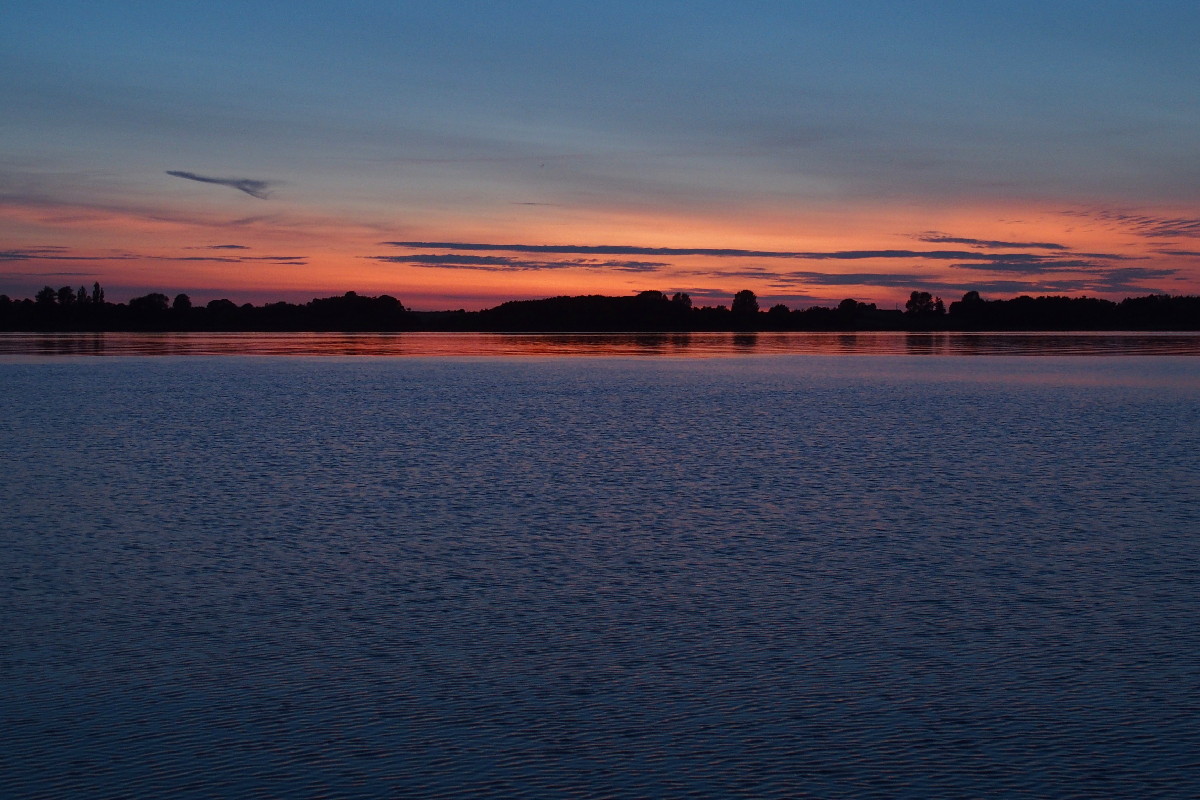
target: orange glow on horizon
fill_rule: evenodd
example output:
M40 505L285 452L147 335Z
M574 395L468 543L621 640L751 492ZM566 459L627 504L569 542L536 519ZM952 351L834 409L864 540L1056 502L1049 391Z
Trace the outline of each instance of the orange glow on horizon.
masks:
M509 300L580 294L629 294L648 289L693 292L698 304L727 303L734 292L750 288L766 305L780 299L794 307L835 303L846 296L887 306L902 304L914 282L949 288L933 292L953 301L964 286L1024 278L1032 291L984 291L985 297L1037 292L1039 281L1050 287L1087 275L1079 265L1090 259L1111 268L1175 269L1179 275L1152 276L1155 284L1172 294L1199 293L1198 259L1160 254L1155 244L1110 219L1067 215L1054 206L897 206L885 204L797 209L757 208L652 215L636 209L518 209L487 220L464 219L451 229L419 218L397 226L335 218L298 205L255 201L266 214L236 218L208 210L127 208L6 202L0 205L0 229L21 273L0 290L18 296L44 285L102 282L112 300L156 290L228 297L237 301L299 300L344 293L391 294L410 306L427 310L488 307ZM912 251L912 257L846 258L787 258L670 254L608 255L398 248L383 243L392 240L571 246L609 245L636 248L716 249L829 254L851 251ZM1020 262L981 270L982 262L920 256L926 251L1009 252L1053 257L1064 266L1019 274ZM419 253L436 256L471 255L457 268L385 261ZM1014 245L1010 247L921 240L935 236ZM1040 292L1050 294L1105 294L1088 288ZM1186 215L1186 210L1157 209L1160 216ZM49 247L22 261L19 253ZM1117 299L1130 293L1117 290L1107 294ZM1045 248L1045 244L1062 244L1061 252ZM862 274L861 281L837 277Z

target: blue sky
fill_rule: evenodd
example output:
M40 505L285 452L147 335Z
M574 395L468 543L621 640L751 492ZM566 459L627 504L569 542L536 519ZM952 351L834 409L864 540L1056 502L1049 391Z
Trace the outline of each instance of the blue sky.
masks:
M648 288L733 292L740 271L760 294L800 305L835 297L818 282L804 282L815 266L679 259L639 275L587 264L544 270L454 270L382 260L390 241L735 249L794 252L907 249L929 231L980 241L1059 241L1070 250L1139 260L1038 272L959 275L919 258L900 264L877 262L853 274L897 274L949 293L973 279L1030 293L1196 292L1200 261L1184 254L1200 250L1192 235L1146 238L1129 219L1189 221L1200 215L1200 61L1195 56L1200 4L1176 2L980 2L338 3L11 3L0 15L0 231L0 291L21 296L76 271L129 293L180 288L201 296L294 297L331 290L387 291L426 305L483 305L511 297ZM232 243L265 256L295 256L288 268L196 260L195 249ZM862 299L894 299L902 288L866 281L849 285ZM259 197L226 183L191 180L170 174L262 182ZM1105 282L1117 268L1147 271ZM49 247L62 258L21 258Z

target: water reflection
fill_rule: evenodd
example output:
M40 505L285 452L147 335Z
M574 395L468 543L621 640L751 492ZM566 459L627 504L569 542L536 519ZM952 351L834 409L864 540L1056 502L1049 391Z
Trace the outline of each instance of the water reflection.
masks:
M756 348L758 340L756 333L738 333L733 335L733 345L735 350L744 351L752 351Z
M1200 355L1200 332L968 333L843 332L839 333L664 333L642 332L638 333L562 333L540 334L456 333L0 333L0 356L209 356L216 355L299 356L516 357L613 356L716 357L738 355L798 354L829 355Z

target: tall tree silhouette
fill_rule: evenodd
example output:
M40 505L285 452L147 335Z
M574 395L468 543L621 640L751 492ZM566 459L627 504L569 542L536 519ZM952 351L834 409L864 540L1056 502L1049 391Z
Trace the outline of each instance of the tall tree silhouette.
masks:
M756 295L751 290L743 290L736 293L733 299L731 310L734 315L740 317L751 317L759 312L759 307Z

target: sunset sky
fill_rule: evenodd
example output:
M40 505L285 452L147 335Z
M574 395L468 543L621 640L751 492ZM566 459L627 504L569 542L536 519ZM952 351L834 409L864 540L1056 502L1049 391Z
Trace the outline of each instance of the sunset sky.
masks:
M796 308L854 298L892 307L918 288L955 300L971 288L990 298L1046 294L1105 296L1200 293L1200 3L1189 1L889 2L706 2L399 2L69 2L9 0L0 14L0 293L27 298L43 286L103 284L111 301L156 291L256 303L344 293L391 294L415 309L481 308L511 299L590 293L689 292L698 304L726 303L739 288Z

